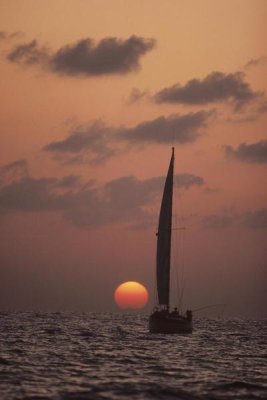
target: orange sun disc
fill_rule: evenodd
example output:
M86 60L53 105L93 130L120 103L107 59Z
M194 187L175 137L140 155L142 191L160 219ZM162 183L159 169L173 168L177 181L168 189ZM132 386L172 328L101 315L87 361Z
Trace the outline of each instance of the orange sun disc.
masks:
M117 287L114 293L114 297L115 301L119 308L126 309L139 309L143 308L146 304L148 300L148 292L146 288L141 284L137 282L132 281L128 281L123 283Z

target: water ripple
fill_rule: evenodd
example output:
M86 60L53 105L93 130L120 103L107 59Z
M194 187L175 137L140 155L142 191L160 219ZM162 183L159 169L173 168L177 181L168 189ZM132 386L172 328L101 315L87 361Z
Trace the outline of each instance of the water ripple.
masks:
M191 335L165 335L149 334L147 330L147 318L136 315L105 314L45 313L0 313L0 400L15 400L38 399L55 400L68 399L73 400L94 399L140 399L223 400L227 399L242 400L265 399L267 390L266 343L267 332L266 321L218 320L201 319L195 322L195 332Z

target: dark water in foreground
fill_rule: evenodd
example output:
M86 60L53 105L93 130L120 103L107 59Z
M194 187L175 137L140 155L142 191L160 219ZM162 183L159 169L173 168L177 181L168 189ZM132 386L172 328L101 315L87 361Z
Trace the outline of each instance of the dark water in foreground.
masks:
M147 317L115 314L24 313L0 314L0 400L23 399L69 399L73 400L96 399L225 399L267 399L267 376L266 321L223 320L201 319L195 322L195 332L191 335L161 335L147 333Z

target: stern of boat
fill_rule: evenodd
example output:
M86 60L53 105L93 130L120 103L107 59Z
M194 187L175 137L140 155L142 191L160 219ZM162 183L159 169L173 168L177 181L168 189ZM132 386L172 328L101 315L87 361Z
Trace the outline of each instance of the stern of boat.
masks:
M172 318L168 316L155 316L153 313L149 318L149 332L151 333L174 334L187 334L192 333L193 329L193 325L192 320L189 320L185 317L176 318Z

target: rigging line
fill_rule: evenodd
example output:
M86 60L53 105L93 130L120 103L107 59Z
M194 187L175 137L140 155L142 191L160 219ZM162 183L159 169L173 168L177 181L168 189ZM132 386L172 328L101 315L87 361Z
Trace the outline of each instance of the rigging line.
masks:
M184 280L183 284L180 297L179 302L179 307L182 311L183 305L183 296L185 288L185 282Z
M178 233L176 230L175 234L174 247L174 255L173 253L174 258L173 262L174 266L173 271L174 269L175 281L175 288L173 289L177 289L175 291L175 303L178 303L180 289L179 285L178 272L178 256L179 246L178 237ZM175 216L175 224L177 224L177 216Z
M182 197L179 192L179 198L180 202L179 203L181 211L180 216L180 226L178 229L181 231L179 235L180 239L179 244L179 261L180 259L179 266L179 286L180 288L178 302L179 308L181 311L182 305L182 301L185 287L184 280L184 276L185 256L185 229L184 224L185 220L183 212L183 206Z
M154 281L153 300L153 304L154 308L158 305L158 301L157 286L157 269L155 273L154 271ZM153 228L153 233L156 232L158 232L158 226L156 220L153 219L151 225ZM157 265L157 244L156 247L154 255L154 261L153 266ZM150 212L152 209L152 216L154 211L152 207L150 207L149 210Z
M174 189L174 203L176 214L175 213L176 221L175 226L173 229L175 232L175 243L174 264L174 275L176 279L174 281L176 285L176 295L178 308L181 309L183 295L185 287L184 278L185 252L185 234L177 231L185 231L185 217L184 217L182 197L180 191L178 190L179 184L179 177L176 175L174 175L175 182ZM179 207L177 206L179 201ZM179 209L182 212L178 212Z
M157 304L158 306L158 302L157 285L157 269L155 274L154 272L154 308ZM154 265L157 265L157 247L156 250L154 257ZM154 232L157 232L158 230L158 228L156 224L155 223L155 227Z
M184 274L185 256L185 232L183 232L183 234L181 238L182 243L181 246L181 257L182 261L181 270L181 289L179 301L179 308L182 309L183 307L183 298L185 287L185 278Z
M178 301L179 307L180 310L181 308L181 303L180 299L181 299L183 295L183 290L184 270L184 233L183 231L179 233L179 275L179 285L180 289Z
M184 274L185 260L185 232L183 232L183 234L181 236L181 285L182 287L179 300L179 308L183 309L182 308L183 296L185 288L185 278Z
M177 179L175 175L174 178L175 182L174 187L174 205L175 215L174 213L175 221L175 226L173 229L175 238L174 242L173 263L174 269L173 267L174 274L173 272L174 277L175 303L178 305L180 293L179 271L179 252L180 248L179 244L178 225L179 223L177 213L178 208L177 203L177 182L176 184Z
M227 304L212 304L214 305L209 305L195 309L192 310L192 312L197 312L205 309L221 306L227 306Z

